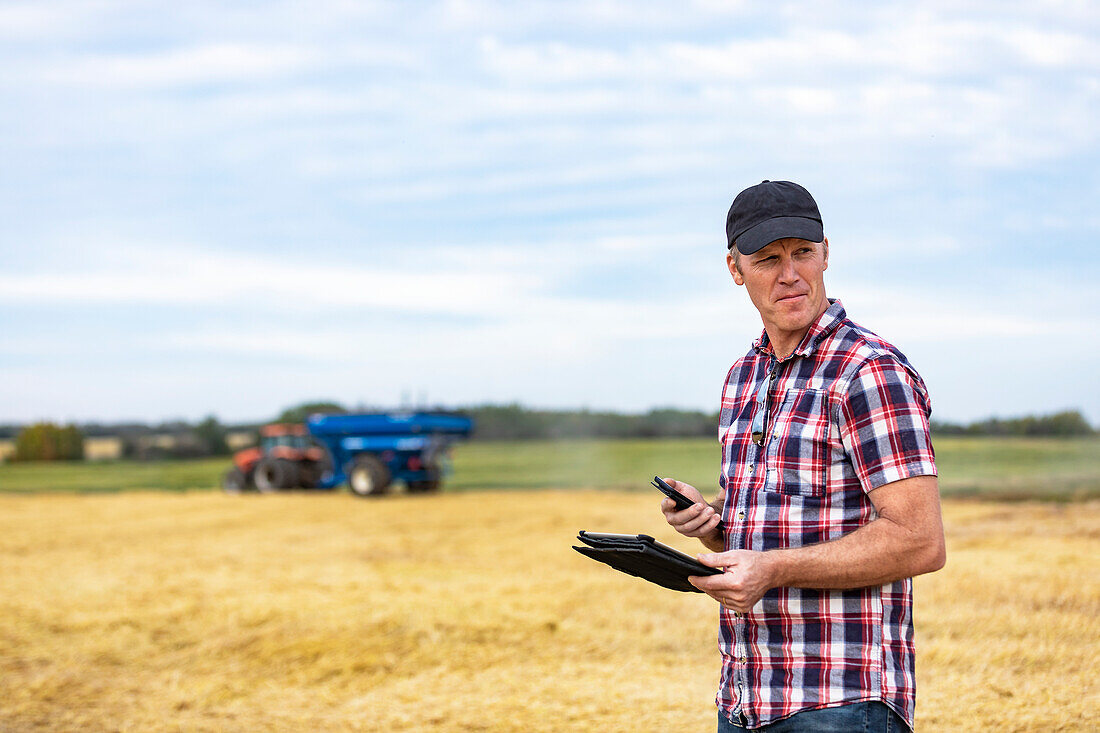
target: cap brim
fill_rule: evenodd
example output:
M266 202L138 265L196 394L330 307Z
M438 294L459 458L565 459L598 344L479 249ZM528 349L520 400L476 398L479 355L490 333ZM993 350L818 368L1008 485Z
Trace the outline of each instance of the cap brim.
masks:
M818 243L824 239L822 223L813 219L801 217L776 217L760 223L739 235L736 239L736 247L741 254L748 255L752 254L776 240L788 238L796 238Z

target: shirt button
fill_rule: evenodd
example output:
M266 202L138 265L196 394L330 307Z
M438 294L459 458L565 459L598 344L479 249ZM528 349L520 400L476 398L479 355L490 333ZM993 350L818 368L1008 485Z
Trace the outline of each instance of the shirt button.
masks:
M738 611L734 613L735 617L736 618L740 619L743 618L743 613L739 611Z
M746 657L744 656L743 655L740 659L740 663L744 665L747 661Z
M749 475L753 474L754 470L754 466L750 465L747 471L747 472Z
M737 516L738 520L744 520L745 518L745 514L742 510L741 512L739 512Z

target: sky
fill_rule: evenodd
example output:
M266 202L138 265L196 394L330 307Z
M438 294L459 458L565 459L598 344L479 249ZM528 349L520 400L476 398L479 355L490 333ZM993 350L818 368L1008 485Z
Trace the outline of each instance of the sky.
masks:
M227 422L270 419L286 406L313 399L382 406L521 402L528 406L642 411L659 405L716 411L726 371L760 333L760 318L726 271L725 215L735 193L764 179L798 181L816 196L831 245L826 287L853 319L900 347L930 386L934 418L956 421L1077 409L1100 425L1098 276L1100 268L1100 6L1086 1L889 2L538 2L181 2L0 2L0 422L198 419L212 413Z

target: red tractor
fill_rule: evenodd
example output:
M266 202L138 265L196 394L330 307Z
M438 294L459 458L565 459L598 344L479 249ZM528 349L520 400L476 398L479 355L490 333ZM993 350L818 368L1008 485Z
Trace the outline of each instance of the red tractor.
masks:
M325 449L313 443L305 424L282 423L264 426L260 430L260 445L237 452L234 456L234 466L223 477L223 486L226 491L236 493L253 487L260 492L267 493L290 488L314 488L320 481L328 459Z

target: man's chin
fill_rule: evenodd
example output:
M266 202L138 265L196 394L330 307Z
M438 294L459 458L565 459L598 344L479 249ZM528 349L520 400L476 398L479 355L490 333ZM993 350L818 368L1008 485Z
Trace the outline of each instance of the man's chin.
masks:
M805 330L814 322L816 315L810 308L804 307L800 308L783 309L778 312L774 321L777 326L782 330L788 332L795 332Z
M810 317L811 311L810 305L807 298L801 297L800 298L784 300L777 302L775 309L778 317L784 321L793 322L800 322Z

